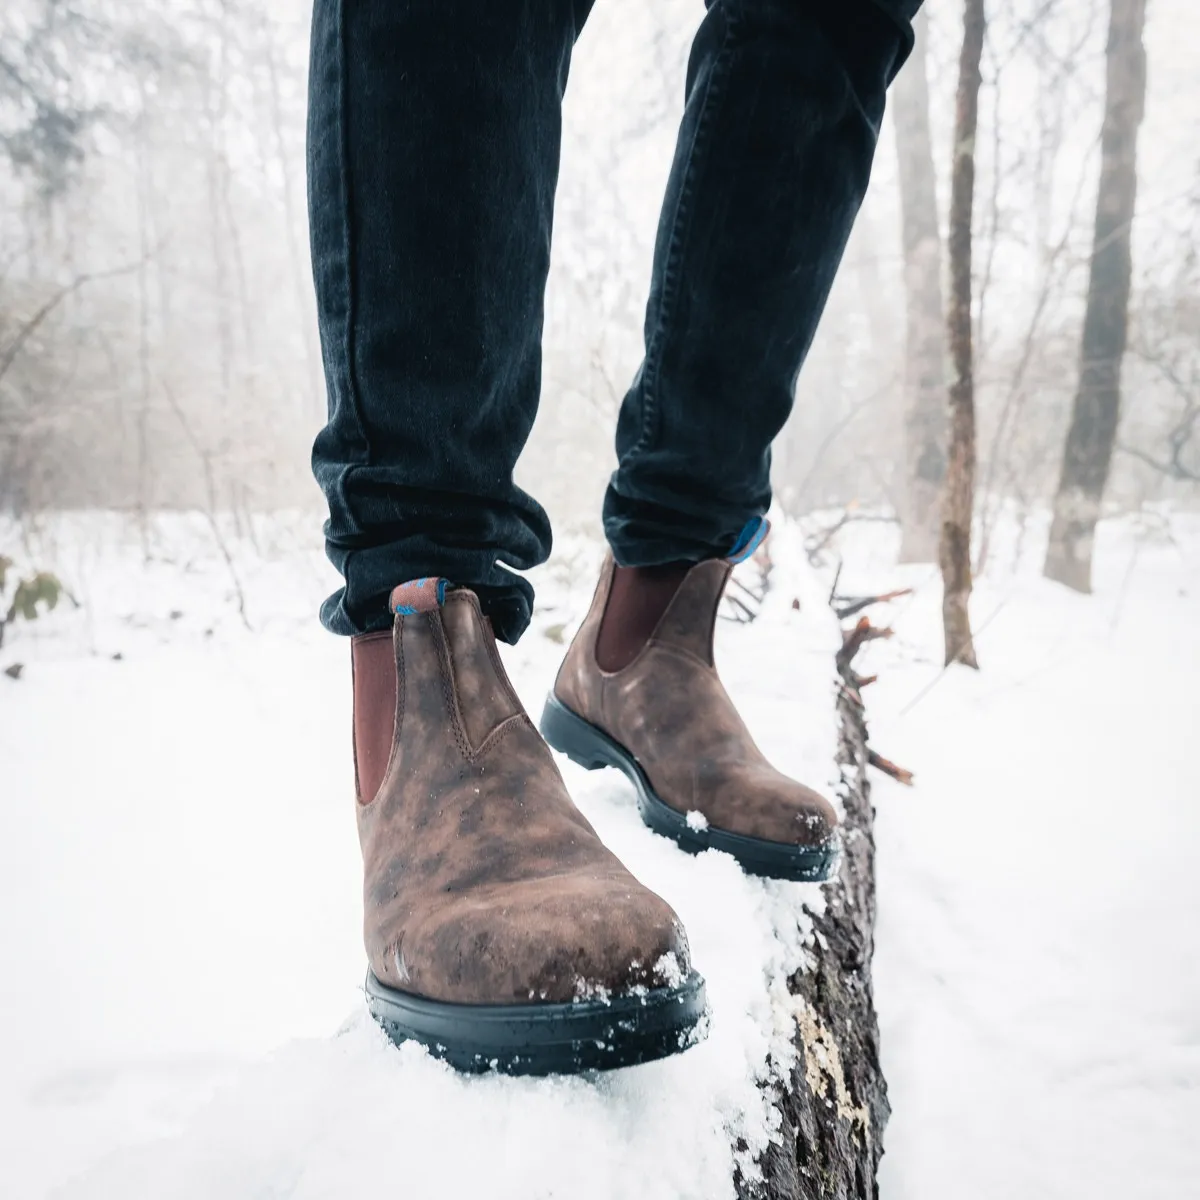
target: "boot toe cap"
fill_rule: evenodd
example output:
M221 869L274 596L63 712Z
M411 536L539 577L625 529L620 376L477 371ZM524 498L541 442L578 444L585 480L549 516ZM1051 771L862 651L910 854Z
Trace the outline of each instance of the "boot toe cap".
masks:
M432 998L469 1004L563 1003L627 993L641 987L677 986L691 974L690 955L682 923L667 903L627 875L618 872L517 882L479 890L451 899L423 920L411 922L393 959L403 964L405 978L397 986Z
M832 804L817 792L771 769L722 773L720 778L698 781L697 790L702 798L697 805L712 826L726 831L781 844L815 849L828 846L835 840L838 819Z

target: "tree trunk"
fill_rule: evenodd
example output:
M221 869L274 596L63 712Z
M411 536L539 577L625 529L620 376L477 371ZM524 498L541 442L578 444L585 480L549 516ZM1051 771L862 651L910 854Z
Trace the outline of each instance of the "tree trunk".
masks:
M880 1063L879 1030L873 1002L871 971L875 917L873 811L867 777L867 736L860 691L864 683L851 666L858 647L877 633L864 618L844 636L837 663L842 685L836 702L840 725L840 795L844 808L844 852L837 880L823 889L823 911L810 913L815 933L811 962L788 981L796 1006L796 1064L773 1098L781 1118L780 1135L760 1162L763 1180L751 1183L740 1177L734 1180L740 1200L877 1200L876 1174L883 1150L883 1133L890 1111Z
M1094 533L1109 472L1119 415L1121 367L1126 343L1132 269L1131 234L1137 187L1136 144L1145 101L1146 66L1143 36L1146 0L1112 0L1107 48L1106 102L1101 141L1101 166L1088 291L1081 345L1080 376L1064 451L1044 574L1081 592L1090 592Z
M940 528L940 497L946 474L945 344L941 268L941 250L925 56L927 20L922 12L915 23L917 40L911 57L893 87L893 120L898 156L906 305L906 342L904 387L905 471L904 503L901 513L901 562L931 562L937 560Z
M971 540L976 452L971 297L972 220L975 170L975 153L982 52L986 22L983 0L964 0L964 32L957 88L949 236L949 253L951 296L947 319L947 332L954 374L949 389L950 425L949 459L943 501L939 556L944 588L943 613L946 665L957 661L978 667L969 620L969 598L972 587Z

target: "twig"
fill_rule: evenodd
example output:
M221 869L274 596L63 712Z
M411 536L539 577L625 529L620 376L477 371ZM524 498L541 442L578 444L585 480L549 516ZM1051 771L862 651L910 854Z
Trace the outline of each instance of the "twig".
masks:
M758 614L743 602L736 597L726 594L723 601L734 610L733 616L727 616L723 613L718 614L725 619L732 620L738 623L752 623Z
M843 632L843 645L842 654L846 662L850 661L861 647L867 641L892 638L894 631L890 628L873 626L867 617L861 617L852 630Z
M756 604L761 604L768 589L764 586L761 592L749 586L735 577L730 577L730 585L736 588L752 599Z
M873 604L887 602L914 594L912 588L905 588L873 596L855 598L834 596L833 600L842 600L846 602L843 607L835 608L836 613L840 620L854 615Z
M868 748L867 759L869 765L874 767L903 785L912 787L914 783L914 776L911 771L896 764Z
M891 393L895 384L894 376L883 385L854 404L847 414L832 428L819 445L813 457L811 465L799 484L795 487L794 492L798 498L802 498L808 486L820 468L825 464L827 451L837 439L862 411Z
M982 573L986 564L997 511L992 501L996 472L1005 449L1005 440L1024 404L1024 380L1036 348L1036 336L1055 287L1062 280L1055 273L1060 260L1069 247L1071 236L1076 228L1075 213L1086 180L1090 177L1087 171L1081 171L1068 207L1068 222L1060 238L1046 258L1041 284L1025 334L1021 351L997 420L982 473L980 525L980 540L975 569L977 573ZM1089 156L1099 147L1099 134L1088 150Z
M851 523L866 522L898 524L898 518L894 515L874 513L857 513L847 509L833 525L826 528L820 535L819 540L807 539L805 546L806 555L812 563L820 553L844 527Z
M218 549L225 563L234 587L239 615L245 628L252 631L246 610L245 594L229 548L216 519L216 493L209 454L201 446L171 388L162 380L163 391L188 440L200 459L204 475L208 502L204 515Z
M899 712L898 716L904 717L921 700L946 676L951 666L957 664L957 658L950 662L944 663L935 677ZM1009 601L1006 596L978 628L976 635L982 634L1005 607Z
M1172 454L1169 461L1163 462L1138 448L1125 443L1118 443L1116 449L1143 462L1169 478L1181 481L1200 482L1200 471L1195 471L1182 462L1182 454L1188 438L1177 440L1178 429L1173 431L1170 440L1172 448ZM1190 438L1190 425L1195 418L1194 413L1186 428Z
M4 377L16 359L25 343L48 317L66 298L79 290L88 283L131 273L142 266L141 260L105 271L81 274L50 297L17 332L13 339L0 355L0 380Z
M837 595L837 589L841 574L843 569L844 561L839 559L830 592L828 602L832 608Z

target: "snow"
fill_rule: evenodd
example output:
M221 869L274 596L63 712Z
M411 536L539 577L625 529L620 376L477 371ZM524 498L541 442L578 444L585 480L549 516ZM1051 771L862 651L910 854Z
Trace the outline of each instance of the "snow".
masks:
M228 536L253 631L242 627L226 568L199 518L160 517L146 540L119 518L89 513L39 530L36 559L62 573L83 606L11 632L0 663L25 662L21 680L0 680L0 1195L18 1197L340 1197L372 1190L412 1196L729 1198L736 1137L759 1150L772 1129L756 1085L803 1016L783 983L801 956L800 902L820 903L818 887L749 880L719 853L690 858L640 825L630 786L616 773L563 768L572 793L608 843L682 914L713 1008L710 1039L677 1059L588 1079L463 1079L417 1050L391 1048L362 1012L358 855L351 804L348 651L311 617L330 575L314 548L315 518L283 515ZM1176 516L1105 523L1099 540L1096 595L1081 598L1037 577L1043 530L1007 523L973 601L982 673L940 669L939 588L928 567L897 567L888 528L851 524L839 537L843 592L917 586L886 612L898 635L863 651L862 669L881 676L866 694L874 745L918 774L913 791L877 777L880 909L875 979L893 1112L881 1180L883 1199L1178 1197L1193 1188L1200 1166L1193 1130L1200 1115L1200 957L1194 952L1200 876L1191 866L1200 826L1190 754L1198 727L1200 520ZM837 634L823 604L829 580L807 570L794 528L776 535L777 583L755 625L720 627L719 664L758 739L782 767L826 787L832 774L831 653ZM541 573L535 627L506 658L525 702L535 713L594 580L598 549L570 539Z
M860 669L881 676L866 694L872 739L879 751L916 771L915 791L878 778L879 912L875 981L892 1109L880 1182L884 1200L1137 1197L1146 1200L1196 1194L1200 1157L1194 1132L1200 1119L1200 876L1193 866L1200 828L1194 749L1200 718L1195 682L1200 675L1200 522L1195 515L1167 520L1150 516L1100 525L1094 595L1084 598L1039 577L1046 530L1036 522L1018 547L1011 524L972 600L981 672L940 669L940 587L927 568L896 568L894 539L862 525L843 545L845 589L869 593L875 585L918 587L915 598L892 605L896 639L869 645Z
M114 518L87 517L55 528L49 552L84 607L18 630L4 657L27 663L19 684L0 677L0 743L6 801L0 809L0 1058L0 1195L84 1197L330 1197L362 1193L388 1182L412 1196L728 1196L737 1138L746 1141L745 1167L770 1136L770 1115L757 1086L772 1053L783 1063L796 1016L784 982L801 961L800 902L821 903L818 887L748 880L725 854L686 855L641 825L631 787L615 772L589 773L563 763L573 795L609 845L680 912L713 1009L708 1040L675 1059L593 1078L553 1080L463 1079L414 1048L395 1051L363 1013L359 859L353 820L348 647L314 625L315 606L331 580L311 548L319 522L266 525L255 533L267 557L233 546L253 633L241 627L227 575L202 523L178 517L157 521L148 566L135 536ZM794 553L760 623L723 627L719 655L732 690L782 766L824 785L833 780L832 653L838 634L816 581ZM537 579L541 603L532 631L506 659L528 708L538 713L572 627L585 615L600 558L596 546L571 542ZM762 666L780 654L807 677L804 697L780 708L792 684Z

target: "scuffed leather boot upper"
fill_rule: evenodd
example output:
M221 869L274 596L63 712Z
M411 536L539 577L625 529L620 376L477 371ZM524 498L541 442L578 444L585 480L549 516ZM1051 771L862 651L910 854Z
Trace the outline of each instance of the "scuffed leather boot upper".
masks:
M604 672L596 662L595 645L613 574L612 557L607 558L590 612L570 647L553 689L561 704L606 733L634 756L660 799L679 813L700 812L713 828L775 842L812 847L828 845L838 820L832 807L821 795L777 771L759 750L721 682L714 665L713 636L718 605L732 566L718 558L697 563L686 575L649 641L633 661L619 671Z
M364 861L365 941L372 971L383 984L428 998L475 1004L554 1002L677 983L691 971L686 938L672 908L636 880L604 845L570 799L548 748L527 717L501 666L493 635L472 591L446 593L443 606L396 617L391 634L374 634L354 639L356 767L359 791L358 822Z

